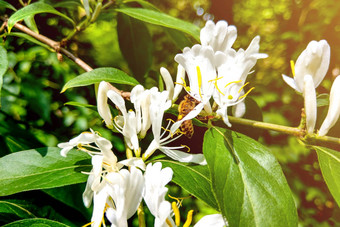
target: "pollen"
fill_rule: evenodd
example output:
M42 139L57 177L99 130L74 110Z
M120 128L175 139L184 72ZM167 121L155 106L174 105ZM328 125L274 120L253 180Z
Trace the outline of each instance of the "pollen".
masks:
M233 96L232 95L228 95L228 99L231 99L229 100L233 99Z
M202 99L201 89L202 83L202 76L201 71L199 66L196 66L197 74L198 81L199 93L199 94Z

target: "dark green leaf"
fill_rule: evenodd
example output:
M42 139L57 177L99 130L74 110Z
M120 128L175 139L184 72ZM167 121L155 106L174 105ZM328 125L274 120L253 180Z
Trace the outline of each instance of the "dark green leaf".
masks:
M176 30L174 29L168 28L164 28L167 33L172 39L177 46L178 48L183 49L185 47L189 46L193 46L193 42L181 31Z
M41 218L33 218L31 219L27 219L16 221L5 225L2 227L20 227L24 226L39 227L68 227L68 225L63 224L59 222Z
M7 2L3 0L0 0L0 8L3 7L11 9L15 11L16 11L15 7L14 7L10 4Z
M144 75L148 72L152 62L152 50L153 48L152 43L152 39L147 28L144 23L140 21L130 17L123 14L118 14L117 19L117 30L120 49L124 57L128 63L129 67L135 76L140 81L144 81Z
M30 15L32 16L29 16L25 18L24 19L25 23L29 29L30 28L33 31L37 33L39 33L39 31L36 24L34 17L34 15Z
M334 150L328 148L315 146L314 148L316 149L322 174L331 193L334 198L339 206L340 206L340 180L339 182L340 176L340 153Z
M208 166L194 165L188 165L183 163L177 162L170 160L156 160L162 162L163 167L169 167L173 170L174 174L173 181L194 196L199 199L203 201L214 209L219 210L217 203L212 193L210 175L209 171Z
M280 166L268 149L254 140L241 134L222 128L210 128L204 136L203 151L207 161L211 175L213 191L221 211L226 218L231 226L240 226L244 227L249 226L297 226L298 222L296 209L292 195Z
M48 148L42 148L29 150L18 152L5 156L0 159L0 196L10 195L19 192L37 189L44 189L85 182L87 178L87 175L81 173L81 171L88 171L91 166L88 155L85 153L77 151L73 151L69 152L67 157L62 157L60 154L60 149L55 147Z
M153 24L165 27L174 29L179 30L186 33L190 35L198 41L201 39L199 39L200 29L195 25L190 23L168 15L163 13L152 10L140 8L122 8L118 9L115 9L119 12L121 12L127 15L142 21Z
M74 24L73 20L70 18L54 9L51 5L41 2L38 2L34 3L24 7L13 14L11 16L8 20L7 26L8 28L9 33L10 32L15 23L29 16L32 16L36 14L43 13L50 13L58 15L68 20Z
M102 81L119 84L136 85L138 84L138 81L137 81L132 77L128 75L124 72L120 70L115 68L104 67L102 68L98 68L93 70L89 72L84 73L67 82L64 86L61 92L63 92L70 88L75 87L85 86L101 82Z
M83 203L82 196L82 194L85 188L85 184L73 184L75 185L70 185L62 187L48 189L44 189L43 192L71 207L79 211L87 218L91 218L91 210L85 207Z
M0 46L0 99L1 97L1 91L3 83L3 77L6 72L8 68L8 63L7 52L5 48L1 45ZM1 108L1 104L0 102L0 106Z

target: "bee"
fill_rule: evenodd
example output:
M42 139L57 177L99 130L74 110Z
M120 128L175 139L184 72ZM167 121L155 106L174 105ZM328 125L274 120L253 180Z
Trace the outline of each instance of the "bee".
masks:
M183 100L180 103L178 108L179 114L177 120L178 121L182 119L191 111L196 107L196 105L200 103L200 102L188 94L186 95L185 95ZM193 135L194 131L192 120L187 120L183 122L180 127L180 130L186 137L190 139Z

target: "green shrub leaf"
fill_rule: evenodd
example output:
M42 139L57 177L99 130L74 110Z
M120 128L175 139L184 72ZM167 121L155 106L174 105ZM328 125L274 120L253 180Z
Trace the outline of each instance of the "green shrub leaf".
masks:
M136 80L132 77L128 75L124 72L120 70L115 68L104 67L102 68L98 68L93 70L89 72L84 73L72 79L65 84L61 92L63 92L70 88L90 85L104 81L112 83L120 84L135 85L139 84L137 80Z
M2 0L0 0L0 9L2 7L12 9L14 11L16 11L16 8L6 1Z
M70 18L54 9L51 5L42 2L38 2L31 4L22 8L14 13L8 20L7 26L8 28L9 33L15 24L17 22L24 19L25 18L36 14L45 13L50 13L58 15L68 20L73 24L74 24L73 20Z
M90 158L86 153L74 151L75 152L69 152L67 157L62 157L60 154L60 149L55 147L49 147L45 148L41 148L17 152L0 158L0 196L10 195L16 193L30 190L51 188L84 182L87 180L87 176L80 171L88 171L91 169Z
M59 222L42 218L34 218L30 219L26 219L17 221L4 225L3 227L12 227L29 226L36 226L53 227L68 227L68 225L63 224Z
M2 46L0 44L0 99L1 97L1 91L3 83L3 77L6 72L8 68L8 62L7 53L6 49ZM0 102L0 106L1 108L1 104Z
M203 151L207 161L211 175L212 185L213 191L221 211L226 218L231 226L297 226L298 222L296 209L290 189L283 174L280 166L268 149L254 140L244 135L221 128L210 128L204 136Z
M340 205L340 180L339 182L340 176L340 153L334 150L328 148L315 146L314 148L316 149L322 174L331 193L338 205L339 207Z
M194 165L190 165L170 160L156 160L162 162L163 167L169 167L174 171L173 181L195 197L203 201L214 209L219 210L217 202L212 194L210 175L209 171L208 166Z
M116 9L116 11L123 13L129 16L145 22L157 25L182 31L190 35L198 41L199 41L200 29L195 25L191 23L181 20L160 12L148 9L140 8L119 8L121 9Z

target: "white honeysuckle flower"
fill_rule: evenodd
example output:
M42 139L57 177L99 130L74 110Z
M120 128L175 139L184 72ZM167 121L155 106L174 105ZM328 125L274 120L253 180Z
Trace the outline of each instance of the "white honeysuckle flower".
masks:
M171 212L171 203L165 200L165 196L169 190L166 186L172 179L173 173L172 168L168 167L162 169L162 165L159 161L154 164L151 163L147 165L146 170L144 174L145 184L145 189L144 200L151 213L155 218L154 227L167 227L166 220L171 220L170 216Z
M135 213L141 201L145 186L144 181L144 176L140 170L132 166L129 171L125 169L120 170L119 173L108 173L105 179L108 185L107 192L114 202L114 206L111 206L107 209L106 214L107 219L111 222L111 226L120 227L127 227L127 219L131 218Z
M113 124L111 112L108 105L107 100L108 100L107 96L107 92L110 90L110 86L108 82L103 81L99 84L98 88L97 101L97 107L99 115L102 117L105 122L106 126L111 129L113 128Z
M323 124L322 124L318 133L321 137L327 134L329 130L333 127L339 118L340 114L340 76L337 76L333 83L330 93L330 100L328 112Z
M175 57L175 61L184 67L184 68L187 73L189 82L189 86L187 86L182 82L186 90L192 97L201 102L204 103L204 108L207 113L211 115L212 111L209 101L214 91L214 82L217 78L216 69L216 62L222 62L216 59L220 58L218 53L215 54L213 49L209 46L203 46L196 44L191 48L185 47L182 54L177 54Z
M311 75L314 83L314 88L318 87L321 82L325 76L329 66L330 60L330 47L326 40L316 41L312 40L308 45L306 49L301 53L296 62L294 67L292 63L292 69L294 78L289 77L283 74L282 76L285 82L294 89L300 93L303 93L304 87L304 79L305 75Z
M205 26L201 29L200 34L200 38L202 46L211 46L216 53L218 51L225 52L231 48L235 41L237 37L237 31L236 27L232 25L228 26L227 22L222 20L217 22L215 26L215 24L212 20L208 20Z
M108 186L106 184L102 189L97 192L94 193L93 198L93 209L91 221L91 227L100 227L103 221L104 211L105 213L105 207L108 202L109 198L109 195L107 191L108 190Z
M212 215L207 215L200 219L194 226L195 227L209 227L207 226L216 227L221 227L228 226L228 223L226 222L221 214L210 214Z
M137 133L140 132L142 125L142 119L141 104L142 100L141 98L143 95L144 91L145 91L143 86L141 85L136 85L131 91L130 100L134 105L135 112L136 118L136 131Z
M203 107L203 103L201 103L195 107L192 111L181 120L176 122L171 126L169 131L170 122L165 130L162 133L162 123L165 110L171 106L171 101L167 99L167 91L162 92L157 94L157 93L151 95L151 100L152 104L150 107L150 115L152 122L152 130L154 138L147 149L143 155L143 158L146 159L149 157L158 149L166 155L175 160L183 162L191 162L203 165L205 165L206 161L203 154L191 154L178 150L188 147L182 146L173 147L165 146L178 138L182 135L175 135L177 131L180 126L185 120L189 120L195 117L199 114Z
M311 134L314 130L316 122L317 114L317 102L316 93L315 91L313 79L311 75L306 75L304 78L304 88L303 92L304 100L305 111L306 119L306 123L307 133Z
M95 134L91 132L84 132L72 139L68 142L59 143L57 146L62 149L60 152L61 156L66 157L68 152L73 148L76 147L78 147L78 145L87 145L95 142Z

